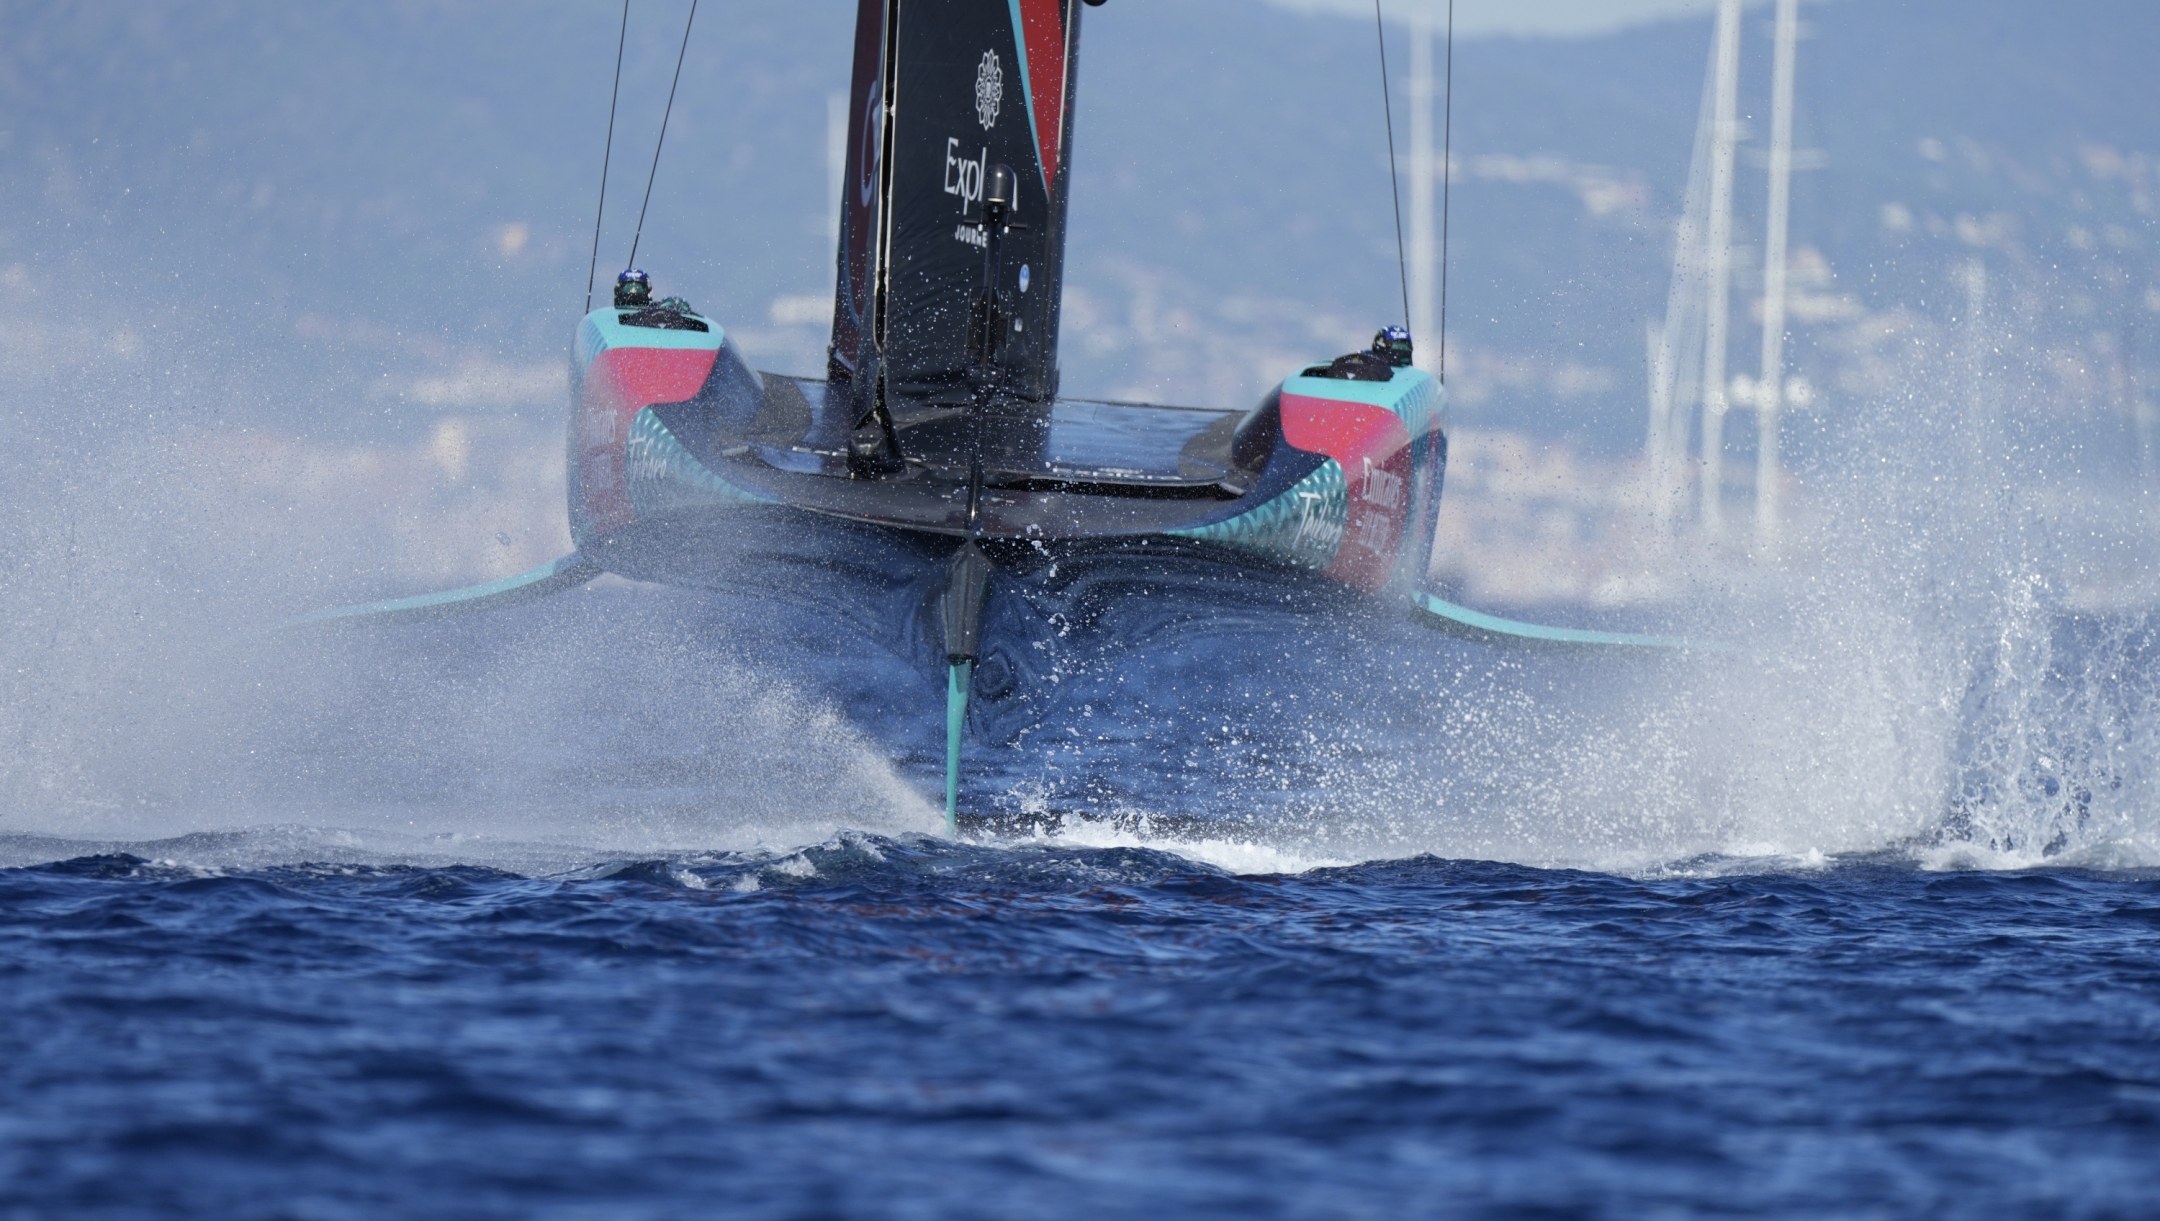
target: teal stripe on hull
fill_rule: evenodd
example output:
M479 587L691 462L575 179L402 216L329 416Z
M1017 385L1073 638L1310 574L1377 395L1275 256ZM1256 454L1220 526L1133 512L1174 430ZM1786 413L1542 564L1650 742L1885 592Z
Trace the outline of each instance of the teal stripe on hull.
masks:
M701 463L672 433L649 406L634 417L624 452L627 493L637 517L644 519L677 509L733 505L767 505L781 502L747 491L725 480Z
M508 578L478 586L317 611L290 619L279 625L280 629L358 622L387 623L434 620L485 611L546 596L587 583L603 573L600 566L575 552L543 566Z
M1684 638L1555 627L1507 619L1470 609L1422 592L1413 604L1424 625L1490 643L1528 642L1563 647L1622 647L1688 651L1731 652L1733 647L1721 643L1692 641Z
M1283 493L1233 518L1213 524L1168 531L1169 536L1206 541L1317 570L1326 568L1339 549L1348 518L1347 484L1341 466L1331 459Z

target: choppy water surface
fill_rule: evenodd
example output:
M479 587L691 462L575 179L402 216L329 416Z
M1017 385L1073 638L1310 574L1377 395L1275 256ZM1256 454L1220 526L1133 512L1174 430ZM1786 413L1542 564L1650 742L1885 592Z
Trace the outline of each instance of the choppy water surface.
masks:
M1 1180L14 1216L1106 1216L2149 1215L2160 1105L2160 879L2078 872L1932 873L1897 862L1847 862L1816 870L1650 879L1421 858L1244 877L1162 850L1025 843L978 846L847 834L811 849L623 861L538 879L484 868L305 865L222 872L107 854L0 872ZM199 856L243 847L197 841L138 849Z
M1650 659L1520 652L1442 638L1322 593L1154 563L1071 568L995 605L989 628L1004 674L978 696L968 742L968 805L1055 833L940 836L941 676L911 653L912 586L835 563L731 590L609 583L479 620L302 638L133 629L91 595L15 618L0 859L0 1217L1202 1216L2146 1216L2160 1177L2159 651L2150 614L2077 612L2017 576L1898 586L1895 564L1853 565L1670 627L1740 636L1739 650Z

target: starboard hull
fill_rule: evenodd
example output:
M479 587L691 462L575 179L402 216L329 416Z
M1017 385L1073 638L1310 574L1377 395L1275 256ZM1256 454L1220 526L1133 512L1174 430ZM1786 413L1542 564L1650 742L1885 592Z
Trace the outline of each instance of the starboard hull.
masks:
M1244 414L1078 399L1002 414L994 430L981 536L1044 558L1156 550L1309 574L1366 594L1408 597L1428 566L1447 450L1442 388L1428 375L1406 367L1383 382L1292 376ZM719 326L698 318L704 330L660 330L623 325L619 310L600 310L586 318L577 343L569 479L571 525L580 552L604 566L649 579L699 581L727 551L732 527L764 535L796 514L854 522L896 548L945 553L966 530L966 458L958 444L967 406L922 421L900 435L909 468L887 479L848 476L848 395L822 381L753 373Z

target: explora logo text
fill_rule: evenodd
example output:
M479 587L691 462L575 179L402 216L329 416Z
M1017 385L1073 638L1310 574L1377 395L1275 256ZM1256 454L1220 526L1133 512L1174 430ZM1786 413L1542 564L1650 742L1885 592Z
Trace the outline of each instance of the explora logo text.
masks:
M959 155L958 138L947 138L943 185L944 193L960 196L963 215L974 204L981 201L987 163L987 148L982 148L977 159L969 160Z

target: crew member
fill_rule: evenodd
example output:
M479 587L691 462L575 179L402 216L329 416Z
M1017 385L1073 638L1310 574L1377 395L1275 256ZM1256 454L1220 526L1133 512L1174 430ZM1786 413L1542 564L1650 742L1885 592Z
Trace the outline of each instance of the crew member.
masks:
M1406 327L1390 325L1382 328L1376 335L1372 345L1372 352L1385 358L1391 368L1407 368L1413 363L1413 348L1411 335Z
M633 268L619 274L614 292L614 304L617 308L630 309L644 308L651 303L651 285L647 273Z

